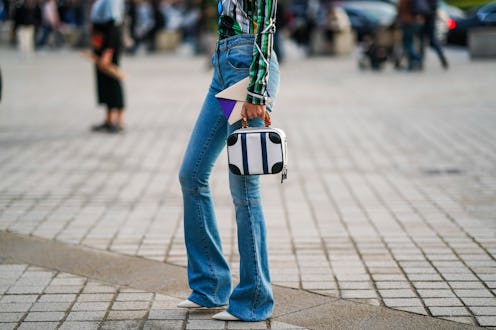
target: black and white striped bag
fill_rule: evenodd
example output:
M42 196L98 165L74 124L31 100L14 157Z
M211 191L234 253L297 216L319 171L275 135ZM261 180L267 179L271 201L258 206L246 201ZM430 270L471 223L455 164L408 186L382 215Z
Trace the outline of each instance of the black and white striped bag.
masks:
M247 127L236 130L230 134L227 140L227 147L229 168L232 173L238 175L252 175L275 174L281 173L281 184L287 177L287 142L286 135L283 130L277 128L265 127Z

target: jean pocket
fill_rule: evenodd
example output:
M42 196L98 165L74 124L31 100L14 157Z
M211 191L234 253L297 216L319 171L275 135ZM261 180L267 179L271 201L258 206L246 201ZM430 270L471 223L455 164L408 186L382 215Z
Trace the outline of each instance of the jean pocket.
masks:
M241 44L229 49L227 53L227 61L232 68L238 70L247 70L250 68L253 56L253 44Z

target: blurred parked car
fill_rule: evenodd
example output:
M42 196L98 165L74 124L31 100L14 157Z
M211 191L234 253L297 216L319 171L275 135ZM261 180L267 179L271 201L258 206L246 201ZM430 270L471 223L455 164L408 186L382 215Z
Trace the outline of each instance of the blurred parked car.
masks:
M449 44L463 45L463 46L467 45L467 39L468 31L473 28L489 26L496 26L496 2L492 2L480 7L465 16L463 15L458 17L454 16L450 22L450 31L449 29L447 40Z

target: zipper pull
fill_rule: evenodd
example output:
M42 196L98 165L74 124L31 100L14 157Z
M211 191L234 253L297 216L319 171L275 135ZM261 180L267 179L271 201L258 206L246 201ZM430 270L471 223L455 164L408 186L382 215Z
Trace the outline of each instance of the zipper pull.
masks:
M287 168L284 168L281 175L281 185L286 178L287 180Z

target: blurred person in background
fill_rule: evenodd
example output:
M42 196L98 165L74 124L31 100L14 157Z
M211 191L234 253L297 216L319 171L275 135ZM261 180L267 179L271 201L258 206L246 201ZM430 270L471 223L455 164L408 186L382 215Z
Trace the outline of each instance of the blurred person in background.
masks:
M165 26L165 18L160 8L161 0L151 0L151 6L153 22L153 26L152 27L146 36L145 39L148 44L148 52L155 52L157 47L156 42L157 44L157 37L159 33Z
M0 22L2 22L8 19L8 14L10 10L10 1L8 0L1 0L0 3Z
M37 8L35 0L22 0L17 2L14 11L14 23L16 27L17 42L20 53L22 59L29 59L34 49L34 39L35 27L37 20L37 13L39 8Z
M291 37L298 45L302 46L310 56L312 52L311 45L312 36L314 32L320 9L320 4L319 0L293 0L291 3L291 12L292 16L291 23Z
M211 67L211 57L215 49L216 42L217 24L216 20L217 16L217 0L201 0L201 6L200 17L198 21L198 31L199 31L197 47L196 52L200 54L206 54L208 59L208 66Z
M201 18L201 0L186 0L184 4L182 11L182 21L180 29L182 38L182 40L191 45L193 50L193 53L198 54L200 48L199 43L200 27L199 23Z
M412 11L412 1L418 1L416 0L399 0L398 5L398 22L402 31L402 44L407 56L408 64L407 68L409 71L422 70L422 59L420 50L416 49L415 44L420 38L421 30L422 32L423 17Z
M160 0L136 0L133 4L129 13L135 17L131 17L131 24L133 27L131 34L133 41L133 45L130 50L130 54L135 54L139 49L142 43L145 43L147 47L147 51L152 52L156 51L156 41L159 31L165 27L165 20L160 8Z
M421 35L421 43L422 59L424 55L426 40L425 42L426 37L429 41L429 45L435 52L440 60L441 64L444 69L448 69L449 65L447 59L437 38L436 27L436 23L438 12L438 4L439 0L426 0L429 5L429 11L424 15L424 22L423 29Z
M283 39L282 32L286 27L288 23L286 8L283 3L279 2L277 3L276 22L276 30L274 34L273 47L279 61L279 64L283 62L285 58Z
M229 183L236 216L238 248L240 259L240 273L239 284L232 290L232 277L228 262L224 256L209 184L209 177L216 161L225 146L228 134L241 127L241 120L230 126L215 96L219 92L248 77L249 81L241 113L251 127L263 126L267 111L272 109L272 101L276 99L279 82L279 69L276 57L272 50L277 0L221 0L218 4L218 41L212 60L214 71L210 86L192 133L184 156L179 175L183 196L185 242L188 260L188 281L192 292L187 299L178 304L179 308L195 309L202 308L221 308L228 305L226 310L216 314L211 318L228 321L264 321L272 315L274 303L269 270L265 221L260 190L260 176L242 176L229 173Z
M54 37L55 47L59 47L62 43L62 37L60 31L62 24L59 15L58 8L56 0L46 0L42 6L41 9L42 22L40 31L36 41L36 48L40 49L45 46L49 36L53 34Z
M68 38L67 42L72 46L82 47L85 31L85 9L83 4L83 0L64 0L59 2L59 14L62 21L64 25L64 33Z
M92 131L115 133L121 132L124 128L124 94L122 84L120 79L108 73L108 67L118 68L119 64L122 45L122 35L121 26L123 22L124 12L124 0L96 0L92 7L90 16L92 25L91 30L91 42L96 62L95 70L96 74L97 96L98 104L103 104L106 108L106 115L103 123L98 125L92 126Z

